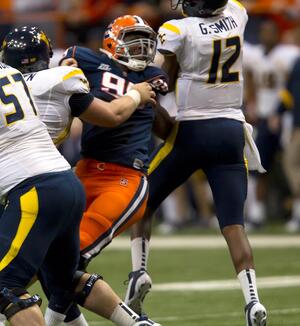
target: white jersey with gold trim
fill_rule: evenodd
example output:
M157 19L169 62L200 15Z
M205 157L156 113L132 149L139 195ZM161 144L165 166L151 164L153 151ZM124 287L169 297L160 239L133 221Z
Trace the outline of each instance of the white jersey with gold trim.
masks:
M15 69L0 63L0 168L1 172L0 177L0 197L2 198L12 188L27 178L44 173L55 172L67 170L70 166L57 150L52 141L47 131L47 128L39 118L37 109L31 97L27 86L21 73Z
M292 45L283 45L279 44L272 49L268 54L262 45L248 45L244 47L244 67L252 72L255 83L256 93L256 104L257 116L261 118L266 118L275 113L280 102L280 92L284 87L288 76L296 59L300 54L299 47Z
M70 96L76 93L89 93L89 85L87 80L82 71L78 68L63 66L53 68L25 75L25 79L34 97L36 103L39 110L41 119L46 125L53 142L57 145L61 143L68 135L73 118L69 104Z
M240 109L242 104L243 92L242 58L243 36L248 17L245 9L237 0L229 0L227 5L222 15L206 18L190 17L166 22L159 28L158 45L158 51L168 51L176 54L180 70L177 85L178 120L204 119L220 117L226 117L243 120L243 115Z

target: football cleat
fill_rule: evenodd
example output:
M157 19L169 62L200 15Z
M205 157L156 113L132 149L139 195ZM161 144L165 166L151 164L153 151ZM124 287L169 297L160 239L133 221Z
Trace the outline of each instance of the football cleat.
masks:
M260 302L256 301L251 301L250 303L246 305L245 309L246 321L246 326L266 326L267 324L267 313L265 308Z
M161 326L161 325L155 322L150 319L148 319L146 315L144 315L140 317L133 326Z
M138 314L140 315L142 312L142 304L145 297L148 292L149 292L152 285L152 281L149 275L144 269L139 269L141 270L134 271L129 274L128 286L124 302L134 311Z

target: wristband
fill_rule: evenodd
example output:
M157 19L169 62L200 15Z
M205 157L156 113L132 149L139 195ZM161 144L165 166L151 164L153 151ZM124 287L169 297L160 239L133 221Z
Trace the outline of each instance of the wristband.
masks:
M139 104L140 106L141 100L141 96L139 92L137 90L133 89L129 91L124 95L127 96L128 96L132 98L138 108Z

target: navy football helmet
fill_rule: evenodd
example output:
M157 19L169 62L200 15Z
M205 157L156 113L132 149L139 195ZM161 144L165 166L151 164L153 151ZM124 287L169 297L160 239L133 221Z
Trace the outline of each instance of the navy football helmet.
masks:
M19 28L16 28L6 35L1 48L1 58L3 62L19 70L23 73L35 72L46 69L48 68L50 59L53 54L51 42L43 31L37 27L24 26Z
M177 9L180 4L182 7L183 14L190 17L200 17L204 18L218 15L222 13L224 9L228 2L228 0L171 0L171 5L172 9Z

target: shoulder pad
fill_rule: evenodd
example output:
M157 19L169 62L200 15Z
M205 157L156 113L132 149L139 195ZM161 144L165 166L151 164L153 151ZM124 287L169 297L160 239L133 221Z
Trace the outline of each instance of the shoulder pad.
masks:
M89 91L89 84L82 70L78 68L72 67L61 67L59 68L64 68L63 74L61 76L62 80L62 84L65 91L70 94L79 93L88 93Z
M98 64L99 60L99 54L101 53L97 53L92 50L85 47L76 46L72 46L74 47L71 47L66 50L64 55L60 62L65 59L68 58L73 58L77 60L78 66L79 67L84 70L87 69L93 69Z
M77 68L65 66L61 66L53 68L44 70L31 74L25 75L25 79L29 86L32 91L33 95L38 96L48 92L55 87L55 90L61 93L66 94L81 93L85 93L89 92L89 87L86 78L81 70Z
M181 35L183 31L182 30L181 23L180 25L181 20L178 20L175 19L168 21L161 25L160 29L163 29L168 31L169 32L174 33L180 35Z
M165 78L163 79L168 79L168 77L166 73L160 68L159 67L150 65L150 66L147 67L144 72L146 79L146 81L152 79L154 79L156 77Z
M236 0L229 0L228 5L229 6L232 8L240 10L239 11L239 12L243 12L247 17L247 13L246 9L240 1Z

